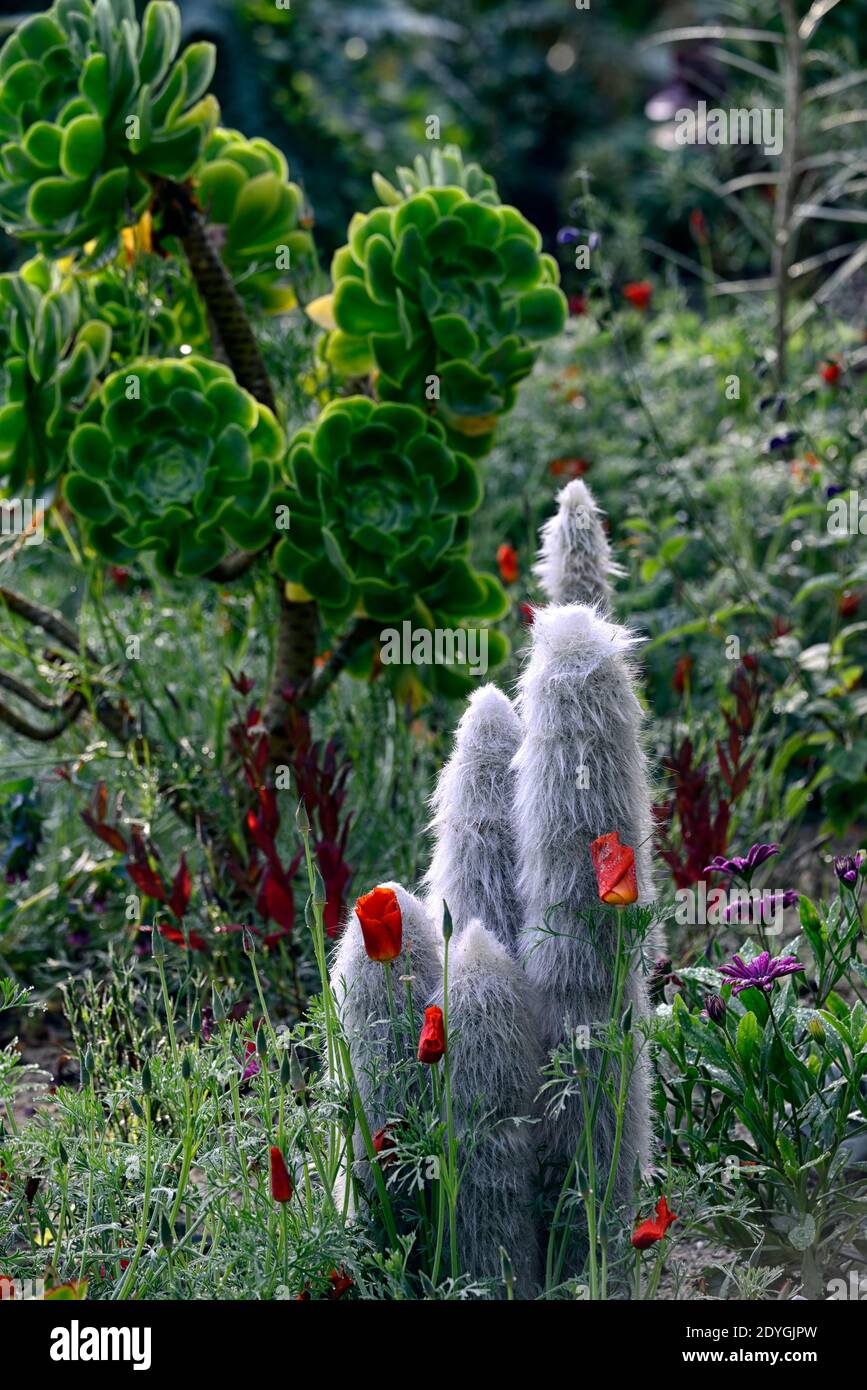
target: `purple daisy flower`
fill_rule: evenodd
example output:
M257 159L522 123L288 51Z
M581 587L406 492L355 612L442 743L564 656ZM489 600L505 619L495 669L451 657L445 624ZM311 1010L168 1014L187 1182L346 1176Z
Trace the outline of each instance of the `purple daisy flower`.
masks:
M859 851L856 855L836 856L834 862L835 873L841 884L851 887L855 886L862 865L864 861L864 853Z
M775 917L779 911L798 904L801 896L798 890L764 892L757 900L739 898L724 909L723 918L726 922L749 923L763 923Z
M736 856L729 858L718 854L709 865L705 866L703 872L718 872L749 880L757 867L779 852L780 848L779 844L767 844L755 843L751 847L746 856Z
M769 952L765 951L746 964L740 956L735 955L731 964L723 966L720 973L732 983L732 993L737 994L747 988L754 987L770 992L776 979L793 973L803 971L805 967L792 956L772 958Z

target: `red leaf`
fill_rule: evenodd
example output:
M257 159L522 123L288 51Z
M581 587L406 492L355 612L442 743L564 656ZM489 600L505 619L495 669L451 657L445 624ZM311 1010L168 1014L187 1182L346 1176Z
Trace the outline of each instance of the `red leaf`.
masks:
M262 824L253 810L249 810L246 815L246 825L251 838L255 844L266 857L271 864L279 867L279 862L273 837Z
M130 877L143 894L159 901L166 901L166 891L161 879L147 864L139 863L128 863L126 867Z
M266 873L256 906L262 916L274 921L288 932L292 930L294 922L294 901L289 887L281 883L270 867Z
M118 853L127 853L127 843L123 836L116 828L96 820L90 812L84 810L81 814L84 822L93 833Z
M190 949L206 953L208 949L206 941L194 929L189 932L188 937L178 928L167 925L160 925L159 930L161 935L165 940L178 945L185 949Z
M262 786L258 792L258 796L260 807L260 821L265 830L272 838L276 835L280 822L275 795L272 787Z
M184 854L182 853L178 870L173 882L171 895L168 901L168 905L173 914L181 920L184 916L189 902L191 890L191 879L186 863Z

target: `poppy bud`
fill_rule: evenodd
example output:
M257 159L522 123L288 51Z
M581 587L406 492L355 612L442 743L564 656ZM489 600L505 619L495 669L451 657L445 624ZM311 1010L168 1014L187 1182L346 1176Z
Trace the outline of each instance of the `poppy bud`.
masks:
M644 312L649 307L652 296L652 285L647 281L641 281L626 284L623 288L623 296L631 306L640 312Z
M281 1085L285 1087L289 1084L291 1076L290 1053L285 1052L280 1065L279 1077Z
M503 543L497 548L496 559L502 580L508 584L515 583L520 575L518 554L515 548L507 543Z
M393 1159L388 1151L396 1149L396 1142L391 1132L393 1126L386 1124L372 1136L372 1145L375 1153L385 1155L381 1160L380 1166L384 1168Z
M141 1078L142 1090L144 1094L149 1094L152 1089L152 1076L149 1061L145 1061L144 1065L142 1069Z
M182 1077L185 1081L189 1081L192 1074L192 1061L188 1052L184 1054L181 1067Z
M627 1005L621 1020L621 1031L625 1036L631 1032L633 1015L633 1006L631 1002Z
M166 1250L171 1249L174 1238L174 1232L166 1214L162 1213L160 1219L160 1235L161 1243Z
M425 1020L420 1034L418 1050L418 1060L427 1065L435 1065L445 1053L446 1043L442 1010L437 1006L431 1006L425 1009Z
M303 1069L298 1058L297 1049L293 1046L291 1050L290 1059L290 1083L296 1094L301 1095L306 1091L306 1081Z
M726 1010L726 1004L723 998L719 994L713 993L709 993L705 996L704 1003L705 1009L709 1018L716 1024L721 1024L725 1018Z
M310 822L304 801L300 799L296 810L295 819L296 827L301 835L306 837L310 831Z
M610 905L621 906L636 902L638 896L634 852L631 848L620 843L618 832L614 831L599 837L590 844L590 852L596 874L600 901Z
M444 900L443 905L443 912L442 933L445 941L449 941L453 933L453 920L450 911L446 902Z
M400 953L402 946L402 915L394 889L379 886L371 892L358 898L355 905L355 911L361 927L366 953L371 960L385 963L394 960Z
M313 873L313 877L312 900L315 906L321 906L325 904L327 895L323 878L319 869L314 864Z
M270 1170L271 1194L274 1201L280 1203L288 1202L293 1194L293 1187L284 1158L278 1146L271 1146L270 1151Z

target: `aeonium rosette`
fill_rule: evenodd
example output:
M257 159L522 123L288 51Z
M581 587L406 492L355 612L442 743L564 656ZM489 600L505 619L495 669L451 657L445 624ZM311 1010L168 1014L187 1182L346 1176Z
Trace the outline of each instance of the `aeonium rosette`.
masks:
M488 622L501 617L509 603L496 578L475 572L468 560L468 518L480 504L482 493L477 464L449 447L441 424L418 409L406 404L375 403L364 396L331 401L313 426L295 435L289 451L291 528L279 541L273 559L279 574L317 600L326 625L339 629L352 614L388 624L411 618L413 625L430 630L454 628L467 621ZM508 648L498 633L488 633L488 664L502 660ZM448 675L443 669L435 683L447 687Z
M217 240L222 258L243 298L257 301L267 313L280 313L295 307L296 299L291 282L291 272L303 264L313 264L313 247L311 233L303 228L304 197L300 188L289 180L288 164L282 152L264 138L248 139L239 131L217 127L204 150L204 161L196 179L197 198L210 224L219 231Z
M39 255L23 265L18 272L0 276L0 307L4 311L0 342L0 475L12 495L27 488L38 494L57 477L65 464L69 437L108 360L112 339L110 327L90 316L82 323L81 302L77 284L56 264Z
M11 234L46 251L81 246L91 238L106 239L141 214L151 198L151 178L185 179L193 172L220 114L216 100L206 93L215 67L215 46L206 42L191 43L178 58L181 30L180 10L167 0L151 0L139 25L133 0L57 0L50 10L25 20L5 42L0 57L0 221Z
M517 384L533 369L539 343L561 331L566 317L566 300L558 287L559 271L555 259L541 252L541 234L516 208L500 204L486 183L477 198L461 186L432 184L403 199L379 185L390 201L368 214L356 214L350 222L347 245L337 250L331 266L334 294L307 307L313 318L332 329L324 353L337 373L352 376L374 374L379 399L411 403L433 411L446 428L453 446L476 456L489 451L498 418L513 406Z
M272 413L238 385L228 367L194 356L188 358L141 361L111 375L87 409L70 442L71 471L65 484L68 503L84 522L89 543L108 560L121 564L139 551L153 551L158 569L167 576L201 576L212 570L233 547L257 552L273 538L275 522L271 504L276 468L284 450L283 433Z

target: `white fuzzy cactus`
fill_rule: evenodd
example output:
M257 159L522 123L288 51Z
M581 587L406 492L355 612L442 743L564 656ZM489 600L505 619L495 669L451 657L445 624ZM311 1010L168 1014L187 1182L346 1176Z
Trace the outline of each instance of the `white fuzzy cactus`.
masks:
M582 1133L583 1115L574 1097L552 1123L537 1104L544 1058L578 1027L604 1027L609 1017L615 942L609 914L597 914L605 925L591 935L581 917L598 905L598 888L589 848L594 839L614 831L634 850L639 902L653 900L651 800L631 658L638 639L610 620L614 564L596 503L582 481L562 489L557 514L545 524L536 572L552 604L535 610L531 651L515 704L492 685L476 691L457 729L454 749L433 795L435 850L425 882L426 908L395 885L411 936L418 1004L442 1001L442 904L447 902L455 928L448 969L450 1071L457 1132L463 1156L456 1232L461 1268L479 1278L497 1277L501 1247L513 1265L518 1295L531 1296L539 1287L542 1237L537 1210L537 1172L544 1163L562 1182ZM371 1058L386 1045L382 1036L364 1033L364 1020L384 1016L383 968L366 959L357 921L349 921L331 976L347 985L342 1016L357 1067L372 1073ZM613 1200L626 1210L634 1169L647 1164L650 1128L648 1078L639 1065L634 1072L621 1136ZM603 1101L594 1126L593 1145L597 1171L607 1175L615 1144L613 1111ZM623 992L636 1020L647 1010L643 979L634 968ZM382 1097L366 1093L373 1127L385 1117ZM588 1053L589 1072L599 1068L599 1050Z
M558 495L558 511L542 526L540 554L533 570L552 604L582 603L597 606L606 616L612 609L611 580L624 572L614 561L603 525L601 513L589 489L581 479L568 482Z

